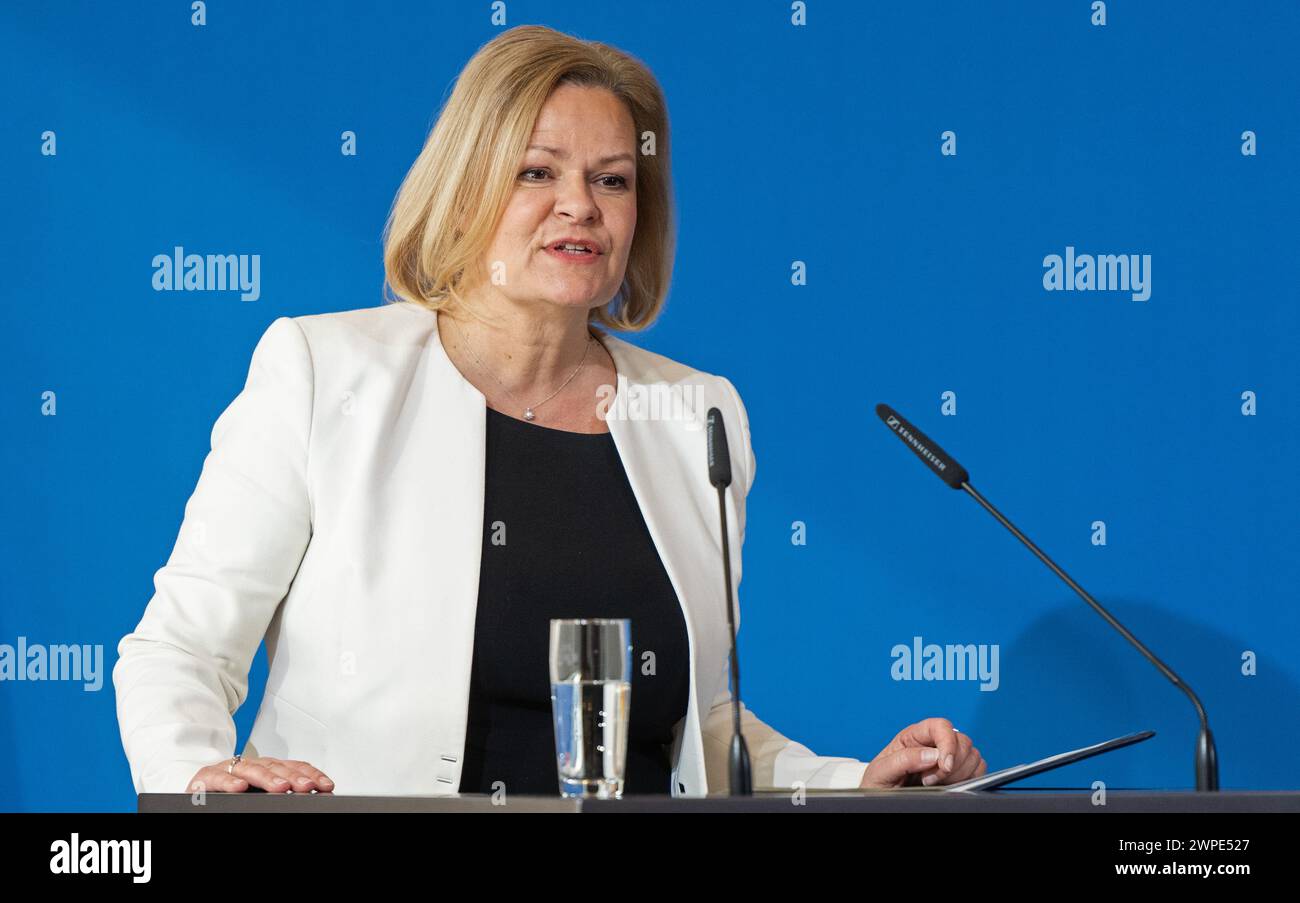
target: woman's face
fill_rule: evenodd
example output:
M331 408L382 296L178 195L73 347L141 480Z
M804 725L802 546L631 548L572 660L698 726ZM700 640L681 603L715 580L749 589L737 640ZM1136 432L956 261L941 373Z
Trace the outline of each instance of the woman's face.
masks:
M555 90L542 108L525 155L517 169L513 192L486 258L491 289L519 304L543 302L558 306L588 309L606 304L617 293L623 280L636 224L636 128L626 107L609 91L564 84ZM554 250L557 243L568 238L591 249L585 253Z

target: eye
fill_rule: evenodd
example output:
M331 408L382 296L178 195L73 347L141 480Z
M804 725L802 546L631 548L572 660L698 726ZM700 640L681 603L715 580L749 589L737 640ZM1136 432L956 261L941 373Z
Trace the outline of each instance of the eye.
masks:
M626 189L629 184L628 178L620 175L603 175L599 180L603 187L609 189ZM521 172L520 177L523 181L540 182L549 176L549 171L544 167L531 167Z

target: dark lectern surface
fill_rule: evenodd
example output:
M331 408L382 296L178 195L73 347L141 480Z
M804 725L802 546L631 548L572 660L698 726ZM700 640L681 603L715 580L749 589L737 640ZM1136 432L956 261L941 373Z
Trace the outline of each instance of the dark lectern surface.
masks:
M453 796L352 796L341 794L208 793L200 804L188 794L139 794L138 812L237 812L262 813L345 812L389 813L526 812L578 813L829 812L895 813L1056 812L1237 813L1248 812L1300 812L1300 791L1226 791L1202 794L1189 791L1107 790L1105 806L1094 805L1092 790L1037 790L1025 788L972 793L809 791L798 805L790 792L758 793L751 797L674 798L658 796L626 796L623 800L565 799L558 796L507 796L505 803L494 802L492 795L468 794Z

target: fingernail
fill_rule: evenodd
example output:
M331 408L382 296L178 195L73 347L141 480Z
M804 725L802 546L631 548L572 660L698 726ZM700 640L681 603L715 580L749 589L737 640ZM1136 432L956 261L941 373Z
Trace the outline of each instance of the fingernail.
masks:
M277 777L273 782L276 786L285 785L289 782L285 779Z
M325 777L320 780L320 786L327 788L331 788L335 785L333 781Z
M923 764L927 764L934 763L938 757L938 750L934 748L925 748L921 755L921 760Z
M944 763L944 769L948 771L952 770L954 762L954 758L952 754L946 756Z
M922 780L923 786L931 786L939 781L939 776L934 774L925 776Z
M300 785L306 785L311 783L310 779L306 777L299 777L297 780Z

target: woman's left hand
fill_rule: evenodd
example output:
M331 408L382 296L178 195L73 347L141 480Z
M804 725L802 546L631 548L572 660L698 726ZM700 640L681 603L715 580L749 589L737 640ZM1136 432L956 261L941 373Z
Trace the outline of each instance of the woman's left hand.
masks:
M868 765L860 786L864 789L889 789L907 785L952 784L985 774L988 767L968 736L957 731L948 720L935 717L913 724L901 731Z

